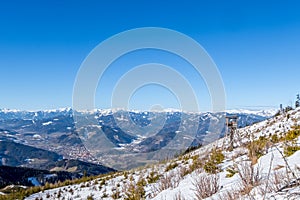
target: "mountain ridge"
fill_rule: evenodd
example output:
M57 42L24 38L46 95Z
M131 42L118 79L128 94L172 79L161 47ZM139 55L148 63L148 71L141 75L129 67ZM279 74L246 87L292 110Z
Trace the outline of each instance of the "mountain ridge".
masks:
M136 153L150 153L161 149L169 145L180 133L182 138L190 138L185 146L180 146L173 154L183 151L191 145L198 146L203 142L207 134L215 132L220 135L216 135L211 140L217 139L225 134L225 128L223 128L219 134L216 124L220 124L224 127L224 119L225 113L213 113L209 112L201 113L195 113L172 111L165 112L135 111L126 111L119 109L115 110L111 109L103 110L99 109L88 112L80 112L74 111L70 108L59 109L33 112L4 109L0 110L0 140L10 140L19 143L55 152L60 154L69 159L79 159L87 162L96 163L104 163L110 167L120 166L119 170L128 169L118 154L114 155L110 152L115 152L123 154L132 151ZM239 116L239 127L243 127L269 118L265 112L259 111L260 115L254 112L237 111L241 113L239 113L231 111ZM106 149L98 149L108 144L111 145ZM138 160L137 165L142 164ZM120 159L120 163L115 161Z

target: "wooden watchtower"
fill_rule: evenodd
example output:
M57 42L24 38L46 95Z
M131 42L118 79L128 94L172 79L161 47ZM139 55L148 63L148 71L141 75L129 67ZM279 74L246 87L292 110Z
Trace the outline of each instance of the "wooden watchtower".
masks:
M238 125L238 116L236 115L228 115L230 116L226 116L226 137L228 137L229 135L230 148L233 149L233 142L234 134L235 136L237 131Z

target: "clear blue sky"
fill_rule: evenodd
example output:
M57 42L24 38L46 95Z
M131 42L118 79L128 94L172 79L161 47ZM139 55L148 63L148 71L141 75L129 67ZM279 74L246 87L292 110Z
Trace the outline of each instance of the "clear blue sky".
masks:
M193 38L201 44L211 56L217 65L222 75L227 95L227 108L239 108L263 106L277 106L281 103L290 104L299 92L300 58L300 4L295 1L170 1L148 1L144 0L134 1L13 1L1 1L0 7L0 108L35 109L48 109L71 106L73 85L77 72L83 60L96 45L110 36L129 29L149 26L170 28L181 32ZM108 97L114 83L122 73L117 66L140 64L147 61L160 61L163 57L170 65L181 62L171 61L166 54L152 51L128 55L127 59L116 62L107 75L105 84L100 86L97 94L96 103L97 107L108 107ZM154 86L142 88L132 99L132 108L143 108L156 103L171 107L175 105L174 97L167 91ZM199 89L199 98L203 98L203 104L208 103L207 96L200 83ZM191 71L185 71L187 78L192 81ZM153 96L150 100L148 94L158 94ZM180 71L180 65L174 67Z

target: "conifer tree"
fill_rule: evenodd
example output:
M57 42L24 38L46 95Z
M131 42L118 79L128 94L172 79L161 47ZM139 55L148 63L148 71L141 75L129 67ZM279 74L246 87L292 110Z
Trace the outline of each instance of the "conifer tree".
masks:
M300 107L300 98L299 94L297 94L296 99L295 106L296 108Z

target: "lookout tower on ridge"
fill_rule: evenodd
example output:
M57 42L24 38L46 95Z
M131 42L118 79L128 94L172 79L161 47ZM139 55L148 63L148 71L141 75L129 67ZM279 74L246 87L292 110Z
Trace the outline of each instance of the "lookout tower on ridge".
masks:
M230 148L233 149L233 139L235 134L236 136L238 125L238 116L236 115L229 115L231 116L226 116L226 137L228 137L229 135Z

